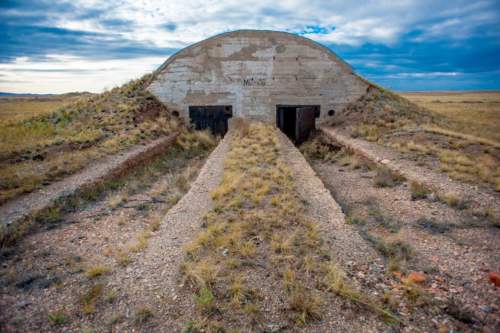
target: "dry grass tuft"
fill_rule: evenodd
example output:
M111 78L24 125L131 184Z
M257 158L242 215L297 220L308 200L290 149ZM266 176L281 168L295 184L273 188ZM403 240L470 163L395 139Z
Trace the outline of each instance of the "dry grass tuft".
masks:
M152 311L152 310L147 307L141 307L137 309L134 316L134 320L135 324L140 325L145 323L155 316L154 315Z
M48 319L52 325L57 326L63 325L69 321L69 318L67 314L62 310L57 310L59 311L51 312L47 315Z
M82 295L80 299L82 306L82 313L85 314L90 314L94 313L96 309L95 308L97 302L101 296L102 295L103 287L105 287L101 284L96 284L91 286L89 290L84 294Z
M410 184L411 196L412 200L425 199L431 192L431 190L423 184L415 181L412 181Z
M109 273L110 269L103 266L96 266L89 268L86 272L86 276L91 279L93 279Z
M377 172L374 178L374 186L377 187L383 188L384 187L394 187L404 179L402 177L394 173L390 170L386 168L382 167L378 167L380 168L377 168Z
M466 201L461 198L460 198L458 194L451 192L449 192L442 195L438 198L449 206L452 207L459 209L465 209L466 207Z

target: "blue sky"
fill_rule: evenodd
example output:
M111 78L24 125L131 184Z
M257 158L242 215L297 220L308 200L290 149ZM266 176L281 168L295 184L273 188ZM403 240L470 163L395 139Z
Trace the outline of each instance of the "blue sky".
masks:
M352 65L359 74L380 85L399 91L424 90L467 90L500 89L500 0L448 0L402 0L326 1L308 0L273 1L253 0L192 0L188 1L170 0L70 0L26 1L0 0L0 91L42 93L59 93L71 91L86 91L99 92L156 69L167 57L183 47L221 32L240 29L265 29L287 31L313 39L327 46Z

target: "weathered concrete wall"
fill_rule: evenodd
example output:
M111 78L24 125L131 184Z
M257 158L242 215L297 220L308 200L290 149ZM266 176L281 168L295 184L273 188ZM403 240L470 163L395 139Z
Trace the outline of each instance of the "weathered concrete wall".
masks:
M329 119L328 110L335 110L336 114L349 103L360 97L367 90L369 83L354 74L351 68L328 49L308 39L287 33L279 32L242 30L219 35L185 48L170 58L159 69L156 77L148 89L171 110L177 110L183 116L188 118L188 105L233 105L233 116L258 119L275 123L276 104L321 105L321 115L318 123Z

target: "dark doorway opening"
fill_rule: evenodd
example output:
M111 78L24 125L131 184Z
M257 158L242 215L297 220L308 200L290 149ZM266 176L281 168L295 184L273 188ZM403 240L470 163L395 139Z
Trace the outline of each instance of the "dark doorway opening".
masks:
M300 144L307 140L310 134L315 128L315 118L319 117L320 113L320 105L276 105L276 126L296 144Z
M190 120L197 130L202 130L209 129L215 135L219 135L223 136L227 133L228 129L228 119L232 117L232 105L211 105L209 106L189 106L189 114Z

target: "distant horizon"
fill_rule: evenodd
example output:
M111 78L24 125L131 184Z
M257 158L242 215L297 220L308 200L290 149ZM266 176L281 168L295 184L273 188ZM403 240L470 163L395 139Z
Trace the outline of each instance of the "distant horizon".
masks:
M389 89L396 93L489 93L500 92L500 88L491 88L493 89L487 89L477 90L473 89L469 90L407 90L409 91L402 90L395 90ZM75 91L70 91L62 93L33 93L27 92L17 93L5 91L0 91L0 97L19 96L27 95L30 96L58 96L68 94L86 94L84 93L93 94L99 94L103 92Z
M249 29L283 31L309 38L327 47L351 65L356 73L374 83L395 91L471 91L500 89L500 63L497 59L500 52L500 4L497 0L488 0L472 3L466 0L447 2L428 0L410 0L400 4L373 0L362 5L343 1L312 1L300 0L278 4L265 0L221 0L207 3L203 0L193 0L189 2L170 2L161 6L154 0L135 1L129 0L98 2L55 0L10 0L0 2L0 29L4 32L0 37L0 90L16 93L58 94L76 91L100 92L115 87L156 69L170 56L187 46L218 34L234 30Z

